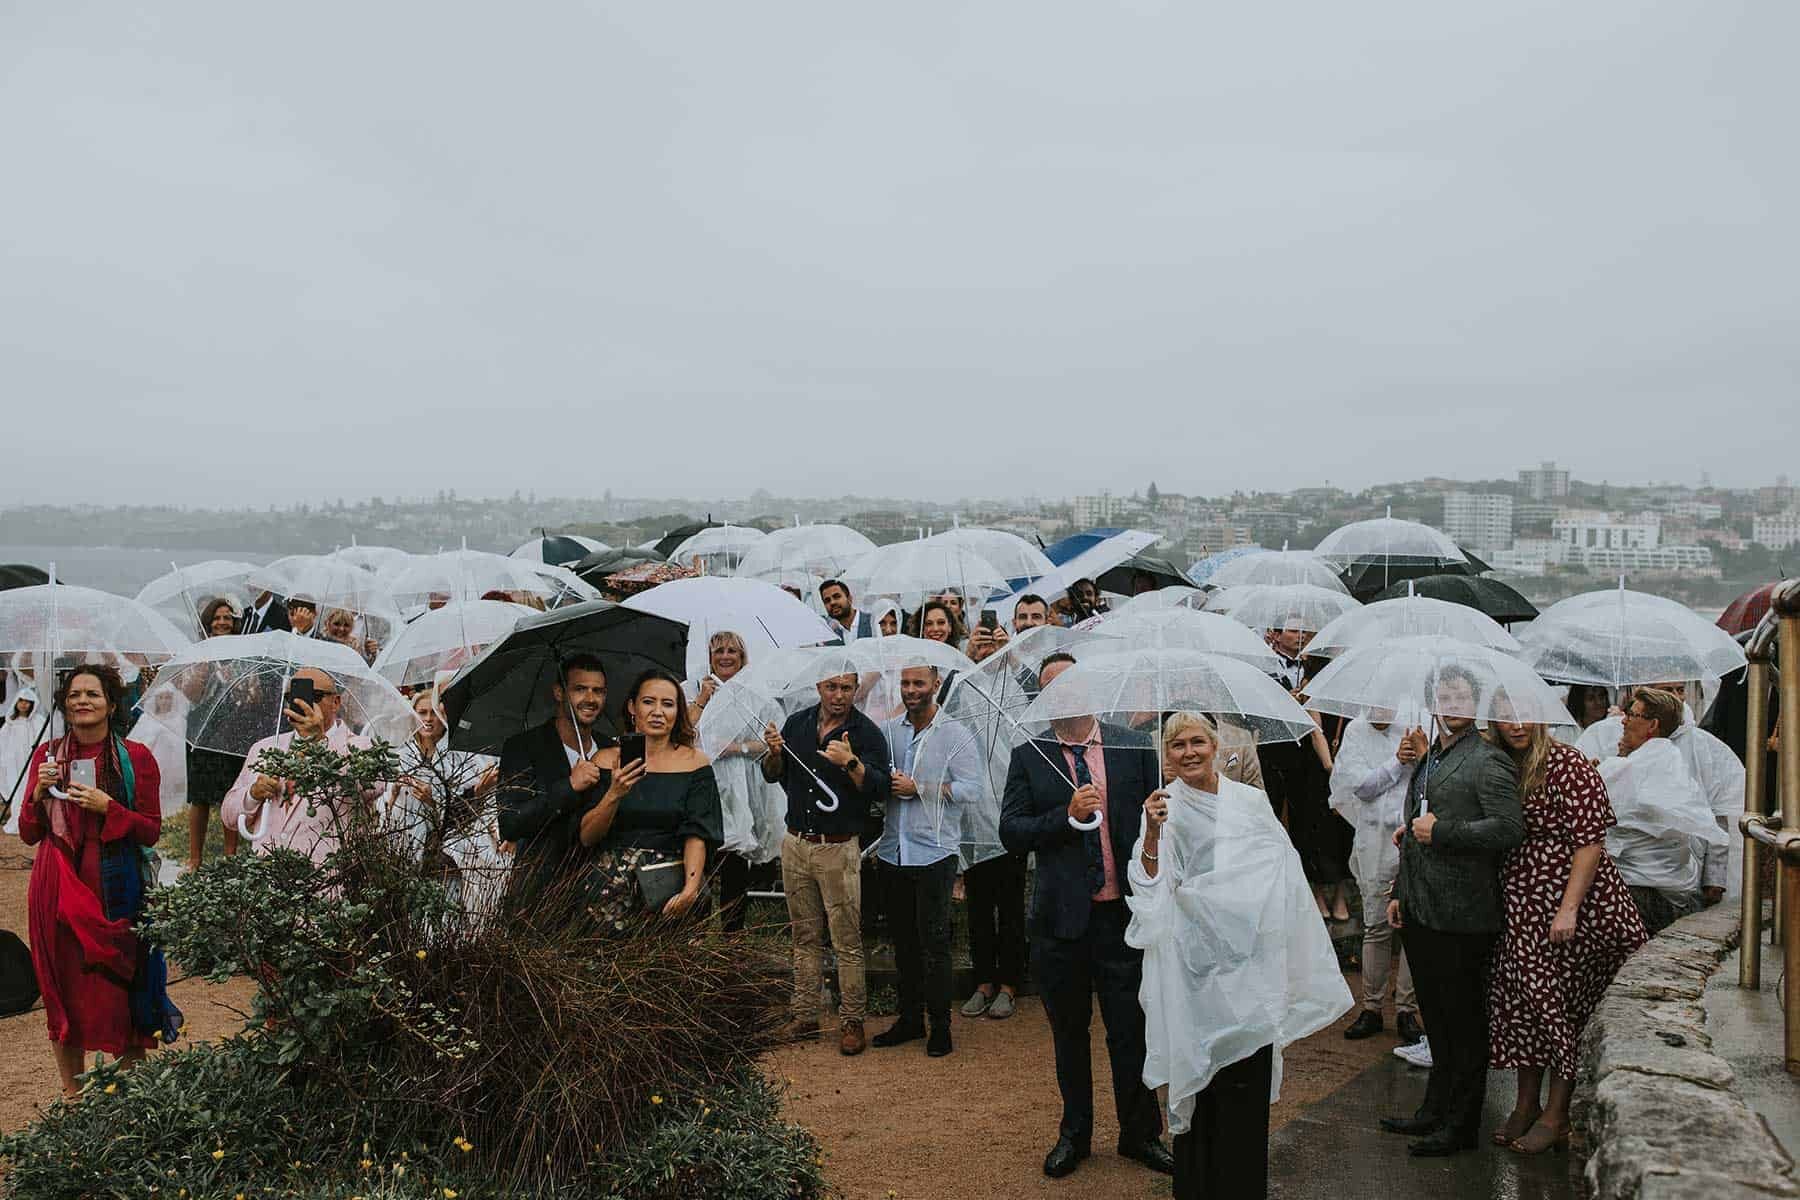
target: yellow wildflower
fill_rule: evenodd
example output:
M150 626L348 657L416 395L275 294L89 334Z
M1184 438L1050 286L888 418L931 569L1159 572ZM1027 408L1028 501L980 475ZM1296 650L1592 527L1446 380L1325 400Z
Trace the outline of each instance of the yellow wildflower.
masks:
M216 1161L222 1160L225 1156L225 1151L221 1148L212 1152L212 1158Z
M443 1187L442 1192L446 1200L455 1200L458 1194L456 1191L448 1187Z
M108 1083L104 1089L104 1093L110 1095L116 1093L117 1089L117 1083Z
M422 949L417 951L415 957L421 961L427 959L427 952Z
M652 1105L661 1105L663 1102L663 1098L659 1095L654 1094L650 1097Z
M393 1172L396 1177L403 1176L406 1168L402 1165L396 1164L393 1169Z
M369 1169L375 1164L369 1158L363 1158L360 1162L361 1169L365 1171Z

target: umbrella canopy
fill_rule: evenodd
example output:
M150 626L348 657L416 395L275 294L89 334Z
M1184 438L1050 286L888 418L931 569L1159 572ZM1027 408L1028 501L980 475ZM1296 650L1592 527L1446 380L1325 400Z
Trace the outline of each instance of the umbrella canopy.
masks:
M892 636L859 639L847 646L821 646L796 652L772 667L771 673L759 675L766 685L785 695L806 694L821 681L849 673L860 677L866 687L877 677L893 680L904 670L916 667L935 667L941 676L973 670L976 665L963 654L944 643L898 634Z
M328 609L341 608L362 618L368 636L385 642L400 623L400 615L390 592L374 574L341 558L328 555L292 555L258 568L249 578L250 587L268 591L285 599L308 599L316 605L321 626Z
M693 533L672 548L669 554L670 561L699 570L704 575L735 575L744 555L768 536L763 530L726 524L711 526Z
M283 712L288 683L299 668L314 668L328 672L342 696L339 719L354 732L396 744L413 735L417 722L409 703L390 682L374 672L354 651L336 642L276 631L211 638L191 645L160 668L155 686L144 696L144 713L195 747L241 757L258 741L287 729Z
M1307 643L1307 655L1330 658L1356 647L1398 637L1443 636L1516 656L1522 649L1519 642L1491 618L1473 608L1421 596L1402 596L1349 610L1333 620Z
M374 672L398 687L430 684L440 671L460 669L493 643L509 634L518 621L538 611L528 606L490 599L451 603L422 614L405 624L382 650L373 665Z
M764 540L748 550L740 563L738 575L751 578L766 578L769 572L797 569L825 578L838 577L860 558L874 548L874 543L864 535L843 525L824 524L784 528L773 531Z
M1394 584L1374 595L1373 600L1386 600L1411 595L1446 601L1470 607L1503 624L1533 620L1538 614L1538 609L1516 589L1497 579L1458 573L1436 573L1408 579Z
M1120 649L1178 649L1220 654L1237 659L1272 674L1280 668L1279 660L1259 634L1232 618L1221 614L1200 612L1183 606L1161 609L1120 611L1099 621L1095 631L1114 638L1123 643Z
M463 548L427 556L419 556L384 580L394 601L404 610L422 609L433 603L479 600L493 593L536 596L548 603L566 593L567 587L544 573L545 566L516 558Z
M1254 631L1295 628L1316 633L1339 616L1358 607L1357 601L1344 593L1303 584L1280 586L1256 586L1224 589L1211 595L1206 604L1206 611L1225 613Z
M639 548L625 547L594 552L577 561L570 569L585 582L595 586L608 575L641 563L666 561L663 557L654 551Z
M1337 566L1312 551L1268 551L1238 556L1217 566L1209 575L1207 582L1219 588L1235 586L1304 584L1347 593L1347 589L1340 579Z
M16 588L40 585L50 582L49 574L41 568L28 564L13 563L0 565L0 590L8 590Z
M1735 636L1752 629L1759 623L1770 607L1772 594L1782 581L1776 580L1762 585L1740 596L1731 602L1722 613L1716 623L1724 631Z
M1118 716L1186 711L1225 716L1251 732L1259 741L1298 740L1318 728L1282 686L1255 667L1231 657L1197 651L1142 649L1084 654L1043 689L1020 718L1028 729L1046 728L1054 721L1085 716Z
M929 536L926 540L948 543L966 548L1000 570L1018 586L1049 573L1056 566L1041 548L1020 536L1000 530L958 526Z
M1346 568L1340 578L1353 597L1364 602L1404 587L1405 583L1431 577L1460 575L1473 577L1488 567L1471 557L1463 562L1450 562L1370 560L1353 563Z
M778 586L756 580L718 576L671 580L626 599L624 606L678 621L688 626L687 678L698 678L707 672L710 637L715 633L731 631L741 638L752 663L760 660L759 650L813 645L833 640L837 634L822 617Z
M1390 639L1349 649L1318 673L1306 688L1307 707L1313 711L1375 721L1418 723L1423 715L1514 721L1526 724L1574 725L1557 691L1516 658L1499 651L1445 637L1427 636Z
M504 639L491 645L476 661L463 668L444 690L442 699L454 742L461 750L497 747L509 736L544 723L555 714L550 688L559 679L562 661L578 653L594 654L605 664L608 683L607 715L617 729L629 689L639 674L653 667L681 676L685 661L687 631L684 624L603 600L594 600L524 617Z
M1213 585L1213 577L1220 568L1243 557L1265 553L1264 548L1258 545L1240 545L1216 552L1194 562L1188 570L1187 575L1198 585Z
M1314 549L1313 554L1344 566L1363 561L1398 563L1404 562L1459 563L1468 561L1466 554L1442 531L1421 523L1388 517L1350 523L1327 534Z
M682 561L674 558L674 551L685 541L704 530L721 527L722 523L708 520L689 522L672 528L650 545L667 560Z
M1149 531L1113 529L1096 529L1060 540L1045 549L1044 554L1056 565L1054 569L1033 582L1015 589L1013 594L993 605L1001 612L1010 612L1020 594L1034 593L1051 602L1065 594L1077 580L1087 578L1095 580L1157 542L1158 535ZM1174 581L1185 585L1190 582L1184 578Z
M510 557L528 562L564 566L574 563L588 555L608 549L607 544L596 539L579 535L545 533L523 543L511 552Z
M156 610L182 629L194 631L198 637L207 633L199 627L201 610L217 598L229 599L234 610L241 614L256 594L248 581L257 569L253 564L229 560L210 560L186 567L172 566L172 570L146 584L137 595L138 602Z
M926 599L951 591L965 598L967 608L976 608L995 591L1007 588L1009 575L960 541L925 539L873 548L843 572L841 579L861 602L881 598L893 599L908 611L917 611Z
M22 671L67 667L91 658L127 668L159 663L180 654L194 639L158 612L136 600L85 587L48 583L0 591L0 663Z
M348 547L340 547L333 552L333 557L337 557L378 575L407 563L414 556L408 552L397 548L378 545L353 544Z
M1124 614L1175 609L1187 609L1197 611L1204 609L1208 595L1207 591L1200 588L1177 586L1170 586L1132 596L1113 609L1114 618Z
M1612 687L1718 678L1746 664L1744 652L1732 636L1673 600L1620 588L1573 596L1552 606L1522 630L1518 638L1525 648L1523 659L1543 677L1566 683L1589 683Z
M1169 587L1192 587L1193 582L1171 557L1139 551L1119 564L1101 573L1095 580L1101 590L1129 596Z

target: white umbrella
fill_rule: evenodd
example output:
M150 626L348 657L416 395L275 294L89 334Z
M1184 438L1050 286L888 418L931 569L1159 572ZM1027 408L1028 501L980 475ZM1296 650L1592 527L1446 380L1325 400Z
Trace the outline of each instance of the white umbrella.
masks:
M728 575L736 573L745 555L768 536L764 531L750 527L723 525L700 530L676 546L669 555L669 561L701 570L705 575Z
M965 548L1000 570L1009 579L1036 579L1054 570L1055 566L1039 547L1018 535L999 530L959 526L932 535L924 540L945 543Z
M532 615L536 610L516 603L486 600L454 602L426 612L406 623L382 650L373 665L374 672L398 687L430 684L440 671L458 669L479 655L487 646L505 637L522 617Z
M397 548L379 545L363 545L354 543L350 546L337 548L332 555L378 575L405 563L413 557L409 552Z
M1317 553L1306 551L1264 551L1239 557L1220 565L1211 575L1207 582L1221 588L1250 585L1282 585L1305 584L1348 594L1335 566Z
M194 639L160 613L137 600L94 589L51 583L0 591L0 663L24 672L71 666L92 658L131 668L160 663L182 652ZM54 681L45 676L39 690L46 700Z
M1481 722L1512 721L1527 724L1574 725L1557 691L1519 660L1502 651L1441 636L1395 638L1362 645L1341 654L1306 686L1308 710L1384 723L1413 714L1473 718Z
M208 632L199 628L201 610L215 598L228 599L236 612L241 613L255 596L248 579L257 570L253 564L229 560L209 560L185 567L171 565L172 571L149 582L137 594L137 601L156 610L180 628L195 630L202 637Z
M926 539L874 548L849 567L841 577L858 599L891 598L908 610L918 610L926 599L951 591L965 598L972 609L994 592L1007 587L1008 575L961 542Z
M1574 597L1552 606L1523 628L1518 638L1524 647L1524 660L1542 676L1565 683L1590 683L1613 687L1717 678L1746 665L1744 651L1730 635L1674 601L1621 588Z
M842 525L824 524L792 527L775 530L745 553L737 571L741 577L766 578L771 573L797 569L822 578L836 577L864 554L874 548L874 543L861 533Z
M422 608L433 602L478 600L494 592L537 596L547 602L563 593L567 587L543 572L561 569L523 560L465 548L427 556L418 556L384 580L396 604L407 610Z
M760 661L759 648L788 648L832 641L837 635L823 617L776 585L756 580L717 576L671 580L626 599L623 606L667 617L688 625L688 676L696 679L707 671L710 638L715 632L734 632L743 640L753 662Z
M1080 579L1095 579L1159 541L1159 534L1140 530L1124 530L1106 537L1085 549L1043 576L1019 588L1011 595L992 604L999 612L1011 612L1019 597L1030 592L1050 602L1063 595Z
M1130 609L1104 617L1095 627L1095 631L1119 640L1123 649L1179 649L1221 654L1247 663L1269 674L1280 669L1280 661L1259 634L1228 616L1177 607L1161 609Z
M401 621L391 593L373 573L340 557L329 555L291 555L258 568L249 581L252 587L270 592L285 599L304 599L316 604L321 625L328 609L344 609L363 619L366 636L385 641Z
M1253 630L1297 628L1311 632L1321 629L1340 616L1359 607L1358 602L1347 594L1304 584L1278 586L1252 586L1222 589L1208 598L1206 611L1223 612Z
M1326 535L1312 552L1322 558L1345 565L1360 561L1467 563L1467 557L1445 533L1432 527L1416 522L1393 518L1389 516L1348 524Z
M1203 589L1176 585L1138 594L1124 601L1112 610L1114 617L1125 614L1176 609L1204 610L1209 592Z
M1352 648L1397 637L1443 636L1517 656L1522 649L1518 641L1494 620L1478 610L1462 605L1427 597L1409 596L1380 601L1347 611L1330 622L1307 643L1307 655L1330 658Z
M1261 741L1297 740L1310 734L1318 727L1282 686L1254 666L1224 655L1188 650L1136 649L1085 654L1048 684L1020 717L1027 728L1047 727L1054 721L1085 716L1124 716L1182 711L1231 716Z

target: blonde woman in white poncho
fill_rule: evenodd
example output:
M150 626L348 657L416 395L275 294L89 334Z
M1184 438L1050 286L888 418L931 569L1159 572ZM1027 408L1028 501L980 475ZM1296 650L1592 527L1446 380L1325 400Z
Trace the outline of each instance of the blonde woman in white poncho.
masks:
M1125 941L1145 952L1140 999L1146 1018L1145 1085L1161 1090L1174 1140L1176 1200L1212 1197L1252 1198L1266 1196L1269 1106L1279 1092L1281 1047L1332 1024L1353 1005L1297 855L1263 793L1220 776L1215 767L1218 731L1204 716L1177 712L1164 727L1164 767L1175 781L1149 797L1129 868L1131 921Z

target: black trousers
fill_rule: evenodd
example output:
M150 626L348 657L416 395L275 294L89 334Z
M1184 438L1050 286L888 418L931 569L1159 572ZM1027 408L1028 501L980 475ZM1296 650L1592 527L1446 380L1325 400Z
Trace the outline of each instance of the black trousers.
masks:
M716 862L716 882L722 930L729 932L739 932L745 928L746 893L750 890L751 863L744 856L730 851L721 851Z
M1424 1101L1417 1115L1439 1118L1452 1133L1473 1138L1478 1132L1485 1097L1489 1047L1486 999L1489 965L1497 933L1447 933L1408 922L1400 930L1404 950L1411 964L1421 1017L1427 1029L1433 1062Z
M1139 1000L1143 955L1123 942L1129 914L1123 900L1093 903L1088 927L1083 937L1069 941L1039 934L1032 939L1032 969L1052 1030L1057 1078L1064 1106L1058 1132L1080 1147L1090 1147L1093 1122L1092 1070L1089 1029L1096 996L1105 1027L1121 1146L1133 1147L1161 1136L1161 1108L1155 1094L1141 1081L1145 1050L1145 1018Z
M923 867L881 864L889 930L894 942L899 1018L903 1021L919 1022L922 1010L933 1027L948 1027L951 998L951 973L950 956L952 936L951 895L958 865L955 853Z
M1010 985L1016 991L1023 983L1027 944L1024 905L1028 858L1022 854L1006 853L971 867L963 874L973 975L976 984Z
M1266 1046L1250 1056L1221 1068L1197 1097L1189 1131L1173 1138L1174 1200L1259 1200L1267 1195L1269 1106L1273 1059L1272 1047Z

